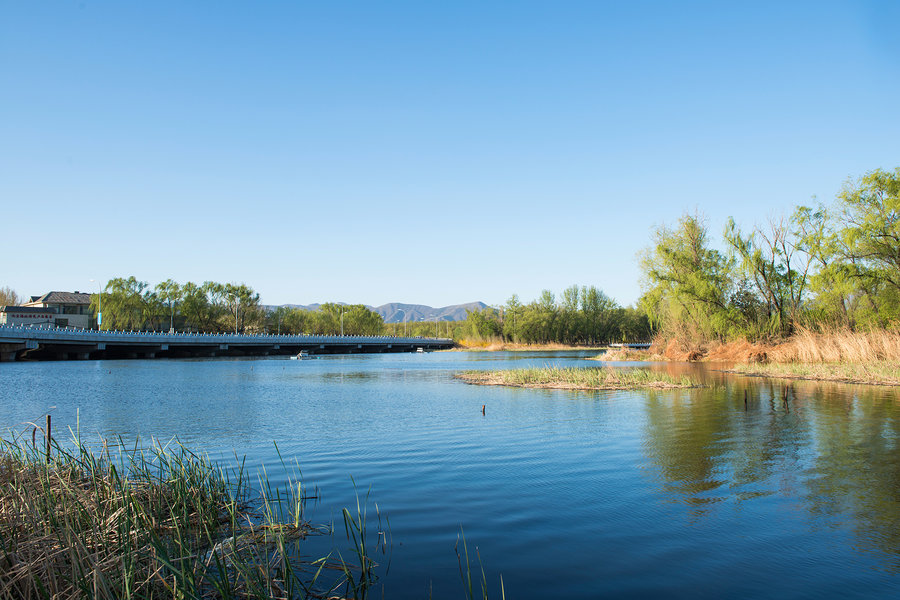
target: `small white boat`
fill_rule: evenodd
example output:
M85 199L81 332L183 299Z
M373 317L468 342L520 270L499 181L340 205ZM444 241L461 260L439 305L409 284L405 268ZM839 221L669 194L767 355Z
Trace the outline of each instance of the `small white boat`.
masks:
M424 348L420 347L419 346L416 350L417 353L424 353Z
M293 356L290 357L291 360L306 360L311 358L307 350L301 350L297 355Z

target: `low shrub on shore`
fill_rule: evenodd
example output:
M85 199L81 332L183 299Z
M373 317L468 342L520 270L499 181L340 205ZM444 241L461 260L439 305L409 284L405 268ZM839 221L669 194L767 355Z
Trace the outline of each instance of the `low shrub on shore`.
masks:
M71 452L54 445L52 460L20 439L0 440L0 599L46 598L139 599L160 598L329 598L341 586L355 598L371 583L371 559L361 552L361 566L351 570L342 560L300 560L296 542L317 530L304 520L304 489L297 482L284 491L273 491L264 480L260 481L261 491L254 496L242 468L227 472L181 446L122 449L112 454L106 442L97 453L78 442ZM324 591L316 583L323 570L336 574Z
M649 388L677 388L696 387L695 383L687 376L675 377L668 374L644 369L580 368L545 367L499 371L468 371L458 374L458 378L469 383L488 385L502 385L520 387L602 390L615 390Z

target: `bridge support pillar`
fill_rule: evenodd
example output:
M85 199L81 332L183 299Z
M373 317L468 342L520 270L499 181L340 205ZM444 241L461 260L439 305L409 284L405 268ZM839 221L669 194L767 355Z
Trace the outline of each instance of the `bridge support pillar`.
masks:
M80 352L76 353L77 360L87 360L91 357L89 352Z
M17 352L26 348L25 344L5 344L0 344L0 362L16 361Z

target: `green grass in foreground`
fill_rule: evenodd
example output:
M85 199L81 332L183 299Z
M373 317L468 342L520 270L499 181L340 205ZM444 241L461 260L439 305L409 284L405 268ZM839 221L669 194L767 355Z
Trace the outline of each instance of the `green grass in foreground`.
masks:
M371 542L365 540L365 509L343 513L354 566L339 558L300 559L299 541L318 530L304 520L304 488L297 481L278 491L269 486L263 471L254 493L241 466L228 472L180 446L108 450L96 452L77 442L70 452L55 444L50 461L26 439L0 440L0 598L108 599L277 598L365 597L374 580Z
M599 390L621 390L652 388L661 389L698 387L696 383L687 376L676 377L663 373L642 369L586 368L573 368L546 367L501 371L468 371L457 374L458 378L469 383L485 385L500 385L522 387Z
M728 372L751 375L774 377L855 383L878 385L900 385L900 364L892 361L873 361L865 363L749 363L736 365Z

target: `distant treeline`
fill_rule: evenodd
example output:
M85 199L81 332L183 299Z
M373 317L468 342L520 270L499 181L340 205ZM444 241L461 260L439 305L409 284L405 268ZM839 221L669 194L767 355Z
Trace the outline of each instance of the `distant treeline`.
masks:
M595 345L625 341L636 342L650 339L650 325L646 314L635 308L623 308L598 288L574 285L564 290L558 302L552 292L544 290L539 298L527 304L523 304L515 293L503 306L485 308L479 311L469 311L467 320L458 328L462 331L455 337L487 340L493 339L516 343L556 343L572 345Z
M797 207L789 218L774 219L745 233L730 219L722 236L724 252L712 248L704 220L699 215L685 215L674 228L662 227L655 232L653 245L645 250L642 262L644 292L639 304L662 336L692 344L743 337L757 339L789 336L799 328L864 329L896 327L900 321L900 167L892 172L878 169L853 182L848 181L831 206Z
M544 291L539 299L524 305L515 294L504 305L469 312L466 321L425 321L385 324L381 315L362 305L323 304L315 311L285 307L269 309L260 305L259 294L245 284L208 282L180 284L170 279L153 286L132 277L111 279L102 292L103 330L131 330L260 333L345 335L384 335L434 337L450 337L455 339L500 340L522 343L601 344L613 341L640 341L649 339L650 331L647 316L634 308L623 308L597 288L573 286L565 290L558 303L551 291ZM95 313L100 309L100 295L94 294L91 305Z
M221 283L209 281L199 284L191 282L180 284L170 279L152 287L132 277L111 279L102 292L102 329L107 330L169 330L207 332L267 333L336 335L343 332L348 335L376 335L382 333L384 324L381 316L362 305L323 304L315 311L283 307L267 310L259 304L259 294L245 284ZM92 308L95 313L101 308L100 294L92 296Z

